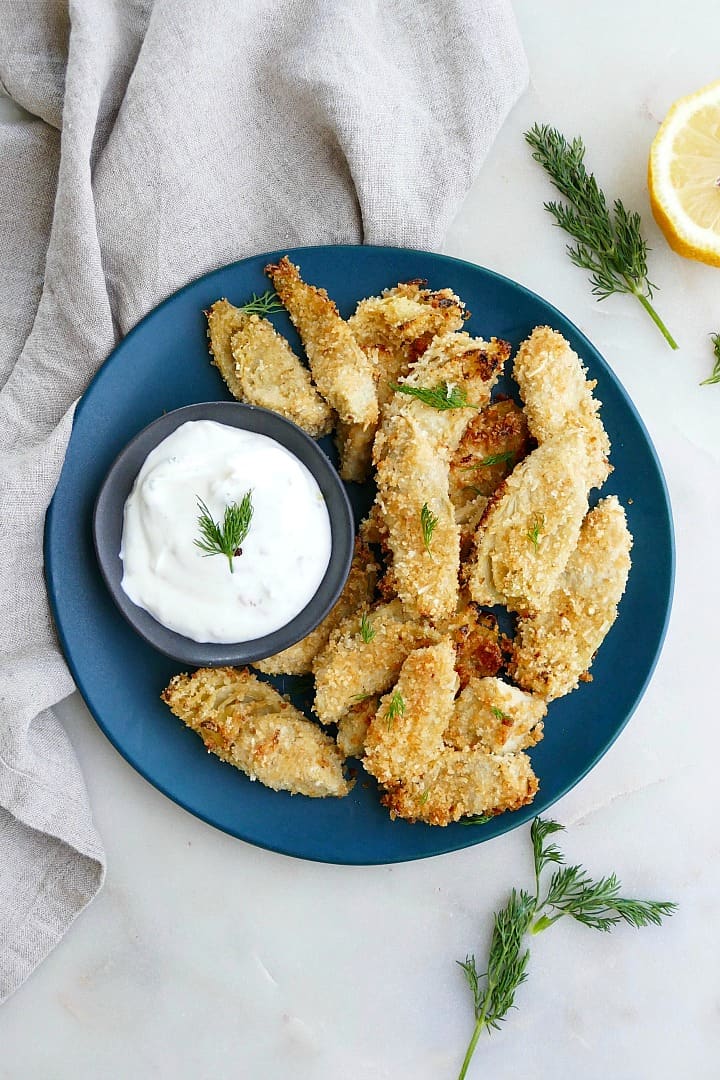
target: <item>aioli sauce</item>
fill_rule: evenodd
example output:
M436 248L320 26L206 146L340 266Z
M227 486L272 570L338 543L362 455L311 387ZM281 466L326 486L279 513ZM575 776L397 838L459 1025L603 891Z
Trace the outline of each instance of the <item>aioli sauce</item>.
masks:
M131 600L168 628L198 642L231 643L253 640L285 626L303 609L317 591L329 563L331 547L330 519L322 494L311 472L291 453L271 438L207 420L185 422L147 456L125 505L120 557L123 561L122 588ZM248 489L252 491L253 516L239 556L234 557L232 574L225 555L206 556L193 543L200 538L197 499L204 500L214 520L222 524L227 505L240 502Z

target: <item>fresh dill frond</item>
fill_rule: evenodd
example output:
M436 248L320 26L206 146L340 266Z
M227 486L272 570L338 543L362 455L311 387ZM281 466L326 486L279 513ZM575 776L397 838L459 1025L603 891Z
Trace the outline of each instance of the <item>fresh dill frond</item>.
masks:
M539 901L540 876L545 867L550 863L563 864L565 860L561 850L553 843L546 844L547 838L556 832L565 830L563 826L553 820L536 817L531 826L531 840L533 847L533 852L536 888L536 901Z
M430 794L430 789L425 789L419 799L420 805L424 806L427 802Z
M205 502L197 497L197 505L200 512L197 525L202 538L194 540L194 544L204 553L204 557L219 554L224 555L228 560L230 572L234 573L233 558L242 554L241 546L248 534L253 514L252 493L249 489L243 497L240 503L233 503L226 507L222 525L214 520Z
M390 388L394 391L414 397L429 406L439 410L443 410L463 408L476 408L468 402L466 392L461 388L444 382L433 388L429 388L395 383L389 383Z
M510 463L515 459L515 451L509 450L489 455L478 463L466 467L466 472L499 464Z
M352 696L351 701L355 703L359 703L368 699L374 696L372 693L363 693Z
M656 324L671 348L676 349L677 344L651 303L655 286L648 279L647 257L648 246L641 232L641 220L638 213L628 211L620 199L615 200L611 209L593 174L587 171L584 160L586 149L580 136L568 141L558 130L546 125L535 124L524 136L533 151L533 157L547 172L553 184L567 202L552 201L544 204L558 226L570 235L575 243L567 246L566 250L573 264L589 272L593 293L600 301L615 293L627 293L636 297Z
M482 825L492 820L492 815L480 814L482 815L473 815L462 818L459 823L465 826L478 825Z
M422 534L425 548L430 554L430 544L435 529L440 519L429 510L428 503L424 503L420 515Z
M535 519L532 526L526 533L526 537L533 545L537 552L540 534L544 527L544 517L541 516Z
M713 370L710 376L706 379L702 381L700 385L708 385L720 383L720 333L711 335L715 360Z
M581 866L564 866L564 855L549 838L564 827L556 822L536 817L531 828L536 888L534 896L523 890L512 889L507 905L494 915L494 925L485 973L479 975L474 955L467 955L465 961L458 961L472 994L475 1016L475 1026L457 1080L464 1080L480 1035L498 1028L514 1005L516 992L526 979L529 951L525 944L527 936L540 933L566 915L592 929L608 931L622 921L636 928L659 924L676 911L677 905L671 902L629 899L621 896L621 885L614 873L594 881ZM550 863L559 866L552 876L545 896L541 900L541 874Z
M474 955L468 955L464 962L458 961L472 993L476 1022L472 1038L468 1046L458 1080L464 1080L479 1037L483 1030L497 1030L514 1004L515 994L527 977L526 969L529 959L529 950L523 947L523 940L533 917L534 907L533 899L526 891L513 889L505 907L495 914L486 972L482 975L478 974Z
M371 642L375 636L376 632L365 611L361 614L360 634L363 642L367 644Z
M390 700L385 717L388 730L391 729L396 718L404 715L406 706L403 698L399 691L394 691Z
M272 290L268 290L261 295L254 293L252 295L252 299L242 306L238 309L248 314L256 314L263 317L274 312L284 309L284 306L280 300L276 292Z
M504 712L503 710L496 706L491 706L490 710L497 720L503 721L511 719L509 715Z
M660 925L663 917L671 915L676 908L675 903L625 899L620 896L621 885L614 873L593 881L580 865L561 867L553 876L543 905L550 913L541 916L532 927L533 934L541 932L563 916L568 915L589 928L607 932L620 922L626 922L637 928L652 924Z

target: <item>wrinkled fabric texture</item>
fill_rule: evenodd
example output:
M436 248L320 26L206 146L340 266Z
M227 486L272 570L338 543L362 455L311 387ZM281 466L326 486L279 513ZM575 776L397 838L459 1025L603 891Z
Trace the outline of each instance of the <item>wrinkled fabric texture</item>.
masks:
M0 1000L10 994L42 960L103 883L104 855L72 748L50 707L74 689L53 632L42 574L43 523L70 436L74 404L118 339L167 294L212 268L258 252L297 245L348 242L437 248L505 117L527 82L526 62L507 0L348 0L265 0L243 5L225 0L42 0L6 0L0 13L0 89L29 113L27 120L0 122L0 469L2 556L0 563Z

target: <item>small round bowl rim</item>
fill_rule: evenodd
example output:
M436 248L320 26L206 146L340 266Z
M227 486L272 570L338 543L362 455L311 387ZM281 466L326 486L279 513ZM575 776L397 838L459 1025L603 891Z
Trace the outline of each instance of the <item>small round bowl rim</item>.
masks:
M92 519L93 544L102 577L117 608L135 632L158 651L176 660L194 666L241 666L278 653L305 637L315 629L335 604L347 580L353 555L355 533L353 513L345 487L329 457L315 440L291 421L268 409L234 401L214 401L187 405L164 414L139 431L118 453L105 476L95 500ZM182 424L192 420L211 420L266 435L282 445L308 468L323 493L331 523L331 551L329 563L320 585L306 606L286 625L262 637L239 643L201 643L167 628L146 611L133 603L121 587L122 563L119 556L124 506L141 466L150 452Z

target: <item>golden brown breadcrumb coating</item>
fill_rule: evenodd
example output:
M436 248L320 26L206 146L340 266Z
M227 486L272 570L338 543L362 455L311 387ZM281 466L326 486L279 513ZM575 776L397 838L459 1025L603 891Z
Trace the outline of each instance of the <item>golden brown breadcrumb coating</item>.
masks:
M403 782L424 774L429 766L444 752L443 735L451 720L459 682L454 666L456 654L448 637L436 644L412 652L404 663L395 686L382 698L367 735L364 762L366 769L383 785ZM401 701L401 707L391 708L393 699Z
M284 255L277 265L267 265L266 271L300 335L316 385L326 400L336 410L342 422L373 426L378 420L377 392L371 362L356 341L347 323L341 318L335 305L325 290L305 283L300 276L299 269Z
M468 814L497 813L518 807L532 800L538 786L527 755L515 752L489 753L480 743L472 749L457 750L445 744L443 736L452 722L458 681L454 668L455 655L450 639L446 638L437 644L413 652L405 662L394 690L381 699L377 713L370 725L366 736L364 766L386 789L382 800L392 815L439 825L446 825Z
M467 427L450 462L449 491L461 537L461 551L464 557L469 553L469 546L487 504L488 499L512 470L527 455L530 440L527 422L521 408L512 400L504 398L488 405L474 416Z
M464 304L448 289L433 291L423 287L420 281L401 284L384 292L381 296L361 300L348 323L356 339L371 360L380 409L388 401L392 393L391 385L408 372L409 368L422 354L436 335L461 329L464 315ZM373 443L378 425L341 424L337 428L337 442L341 460L340 472L343 479L360 482L366 479L370 471Z
M268 675L290 674L297 675L311 672L315 657L325 646L332 632L342 620L359 608L371 602L380 569L366 544L358 539L355 543L353 559L349 575L339 599L323 621L305 638L279 653L253 663L255 668Z
M549 327L543 326L534 329L529 338L521 345L515 358L513 374L519 386L530 430L539 443L573 430L579 430L584 435L588 456L588 487L601 486L607 478L611 469L607 459L610 451L610 442L599 416L600 402L592 395L597 382L586 380L586 371L580 359L563 336Z
M372 449L377 429L377 424L365 425L354 423L346 423L339 421L336 428L336 435L335 440L339 456L339 472L342 479L346 481L361 483L368 479L370 470L372 454Z
M215 302L205 313L208 323L209 346L213 364L218 368L233 397L240 401L244 401L244 390L235 366L235 361L232 354L231 340L233 335L240 327L247 317L246 313L242 311L223 298Z
M444 734L445 742L457 749L470 749L480 746L492 753L512 753L534 746L542 737L546 704L543 699L523 691L497 678L472 678L456 700L452 717Z
M608 496L589 512L582 525L579 541L542 614L530 615L519 620L510 670L513 678L523 687L551 700L566 694L577 687L617 616L617 606L624 592L631 563L630 556L632 538L627 528L624 510L615 496Z
M517 809L533 801L539 785L529 758L525 753L491 754L478 749L457 751L448 749L418 778L388 786L381 800L393 819L397 817L444 827L468 815L493 815Z
M277 333L270 322L254 314L249 314L222 299L215 302L207 312L211 355L232 395L240 401L270 409L296 423L314 437L329 433L333 423L333 412L313 386L309 371L293 352L285 339Z
M394 416L383 426L384 453L376 472L377 500L387 531L387 542L392 554L392 571L394 587L410 614L433 621L448 617L455 611L458 597L459 537L452 506L447 491L447 463L414 421L403 416ZM422 526L422 511L425 505L437 521L427 548L424 541Z
M342 754L346 757L361 757L364 750L365 740L370 723L377 712L379 697L372 695L362 701L354 704L338 722L337 739L337 744Z
M437 640L439 635L426 623L412 621L404 611L400 600L395 600L362 613L358 611L344 620L332 634L325 648L317 657L313 666L316 690L314 711L323 724L337 722L359 698L384 692L395 682L403 662L414 649ZM361 632L361 617L364 613L371 640L364 641Z
M543 610L577 542L583 518L587 510L586 453L582 433L575 431L552 438L533 451L509 476L492 496L477 530L474 557L467 567L467 581L472 598L479 604L490 605L502 603L512 610L521 612Z
M270 788L313 797L345 796L350 788L342 772L343 758L334 741L275 690L247 670L226 668L201 668L192 675L176 675L161 695L174 714L201 737L208 750Z
M437 453L441 454L448 464L476 410L483 407L489 402L492 389L510 353L510 345L493 337L489 343L463 332L438 335L405 377L400 379L398 385L410 388L435 388L444 384L465 393L469 406L464 408L438 409L426 404L414 396L399 392L393 393L386 407L386 417L403 416L414 421L427 438ZM383 443L384 422L380 430L374 454L376 462L384 454Z
M448 617L456 610L458 598L459 534L448 492L449 461L474 413L474 408L437 409L398 390L386 406L383 421L375 441L374 456L376 462L377 502L387 535L387 544L391 553L393 580L398 595L412 614L435 621ZM464 392L472 405L484 405L508 355L509 346L494 339L488 344L462 332L437 337L401 384L432 389L445 383ZM424 506L437 520L428 548L424 541L421 514Z
M489 614L481 614L474 603L463 606L461 612L452 618L448 627L456 650L456 668L462 688L473 679L496 675L503 663L503 654L501 649L498 625L495 617Z
M243 389L243 401L269 409L291 420L315 438L328 433L333 427L333 412L312 384L310 372L293 352L285 339L277 333L269 321L253 314L246 316L232 336L231 345L237 377Z
M361 300L358 304L355 313L348 321L355 337L361 347L383 347L389 352L402 358L402 363L409 364L418 359L435 335L460 330L466 315L464 303L449 289L433 290L424 287L426 283L418 279L384 290L382 294Z

